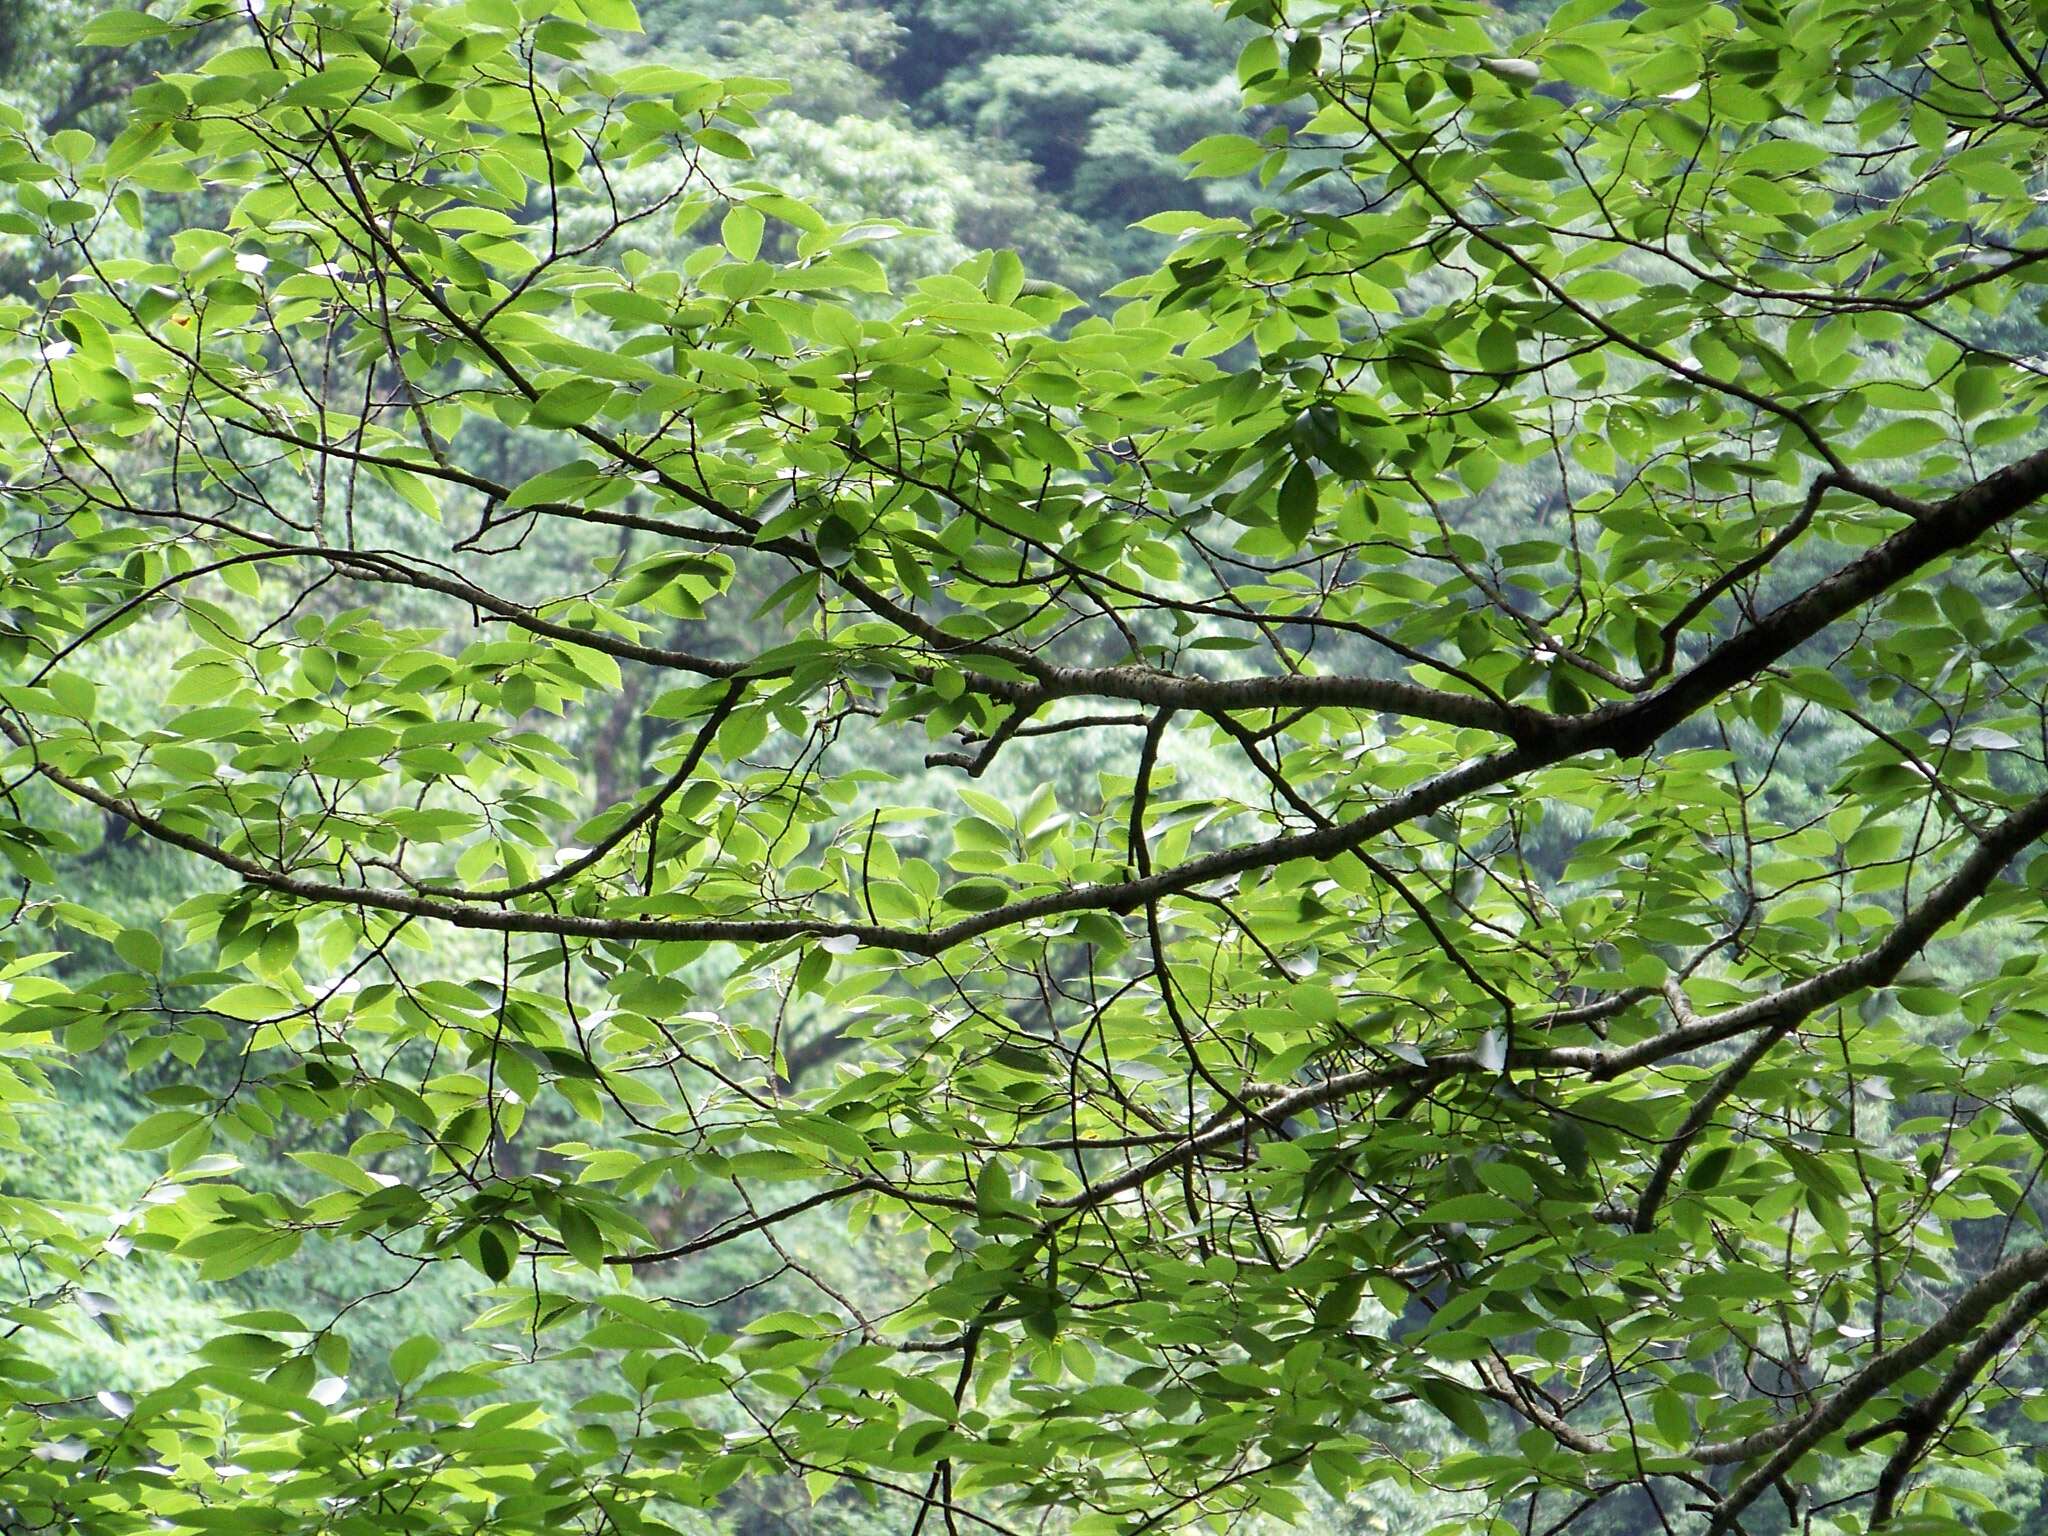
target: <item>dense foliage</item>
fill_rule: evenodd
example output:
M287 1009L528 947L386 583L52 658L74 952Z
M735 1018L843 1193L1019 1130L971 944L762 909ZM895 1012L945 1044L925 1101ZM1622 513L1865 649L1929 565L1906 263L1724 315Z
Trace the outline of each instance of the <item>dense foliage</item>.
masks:
M0 1005L0 1237L0 1529L106 1531L1156 1531L1204 1520L1511 1531L2017 1530L2031 1518L2048 1248L2040 1240L2048 725L2038 300L2048 17L2015 3L1565 4L1539 21L1472 5L1230 7L1149 36L1149 6L701 12L695 53L750 68L828 25L836 101L804 117L761 75L703 70L641 37L631 0L202 1L93 19L65 101L0 122L10 298L0 368L0 853L16 876ZM1121 208L1169 253L1101 296L1045 279L970 214L1028 223L1049 195L1086 235ZM902 152L955 177L924 243L877 188ZM1048 228L1053 277L1129 269L1141 246ZM1019 162L979 162L948 122L1016 142ZM1160 175L1167 146L1198 131L1189 194ZM100 1122L146 1098L115 1157ZM1241 105L1200 64L1227 45Z

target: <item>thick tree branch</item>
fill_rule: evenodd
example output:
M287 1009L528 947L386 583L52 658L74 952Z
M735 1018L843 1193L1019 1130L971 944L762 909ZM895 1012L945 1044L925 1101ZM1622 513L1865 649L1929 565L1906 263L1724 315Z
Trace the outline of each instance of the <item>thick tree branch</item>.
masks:
M1712 1464L1735 1464L1763 1456L1767 1458L1730 1488L1714 1508L1707 1536L1717 1536L1733 1527L1742 1511L1823 1440L1845 1427L1861 1406L1967 1339L1992 1311L2018 1292L2048 1276L2048 1246L2010 1257L1966 1289L1937 1320L1907 1343L1875 1357L1807 1413L1786 1424L1737 1441L1694 1449L1695 1459Z

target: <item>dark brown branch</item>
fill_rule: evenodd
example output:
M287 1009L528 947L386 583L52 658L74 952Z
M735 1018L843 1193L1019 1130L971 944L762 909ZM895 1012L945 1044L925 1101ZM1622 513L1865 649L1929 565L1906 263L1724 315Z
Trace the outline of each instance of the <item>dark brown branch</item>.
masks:
M2048 1276L2048 1248L2039 1248L2011 1257L1975 1281L1935 1322L1908 1342L1871 1360L1812 1410L1787 1424L1736 1441L1694 1451L1697 1460L1727 1464L1749 1461L1768 1452L1767 1459L1729 1489L1713 1510L1707 1536L1717 1536L1733 1527L1741 1512L1825 1438L1843 1428L1863 1405L1970 1336L1991 1312L2014 1294Z
M1796 1020L1783 1020L1762 1033L1710 1082L1694 1103L1672 1139L1665 1144L1633 1214L1631 1225L1638 1234L1651 1232L1659 1208L1691 1145L1712 1121L1718 1108L1770 1051L1795 1026Z
M1868 1525L1873 1532L1888 1526L1907 1478L1957 1402L1981 1374L2014 1339L2048 1309L2048 1280L2037 1281L2017 1296L1998 1321L1960 1354L1933 1393L1887 1424L1849 1438L1851 1450L1881 1434L1903 1430L1906 1438L1890 1457L1880 1475Z
M1758 1030L1790 1025L1861 990L1888 985L1943 927L1960 915L2022 850L2048 832L2048 793L2025 802L1981 837L1956 870L1868 951L1767 996L1679 1026L1631 1046L1601 1050L1561 1047L1534 1054L1541 1064L1585 1069L1596 1081L1610 1079L1657 1061Z

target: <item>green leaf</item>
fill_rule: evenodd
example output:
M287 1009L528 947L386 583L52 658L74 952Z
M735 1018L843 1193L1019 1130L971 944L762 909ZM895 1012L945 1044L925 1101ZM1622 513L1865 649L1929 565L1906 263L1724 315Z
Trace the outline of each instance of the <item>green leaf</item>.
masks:
M1305 462L1296 461L1283 480L1278 492L1277 511L1279 526L1291 543L1299 545L1305 542L1315 527L1319 512L1319 495L1316 475Z
M1677 1392L1662 1390L1652 1394L1651 1400L1654 1424L1660 1437L1669 1446L1682 1447L1690 1443L1694 1434L1691 1418L1683 1399Z
M641 20L631 0L573 0L577 8L592 25L612 30L638 34L643 30Z
M209 1010L226 1018L251 1021L277 1017L295 1012L298 1006L275 986L259 983L244 983L226 989L212 997L207 1004Z
M557 1218L557 1230L563 1244L578 1262L595 1272L603 1272L606 1249L601 1232L589 1215L579 1208L564 1204Z
M2048 1119L2044 1119L2041 1115L2024 1105L2014 1101L2009 1107L2014 1120L2032 1137L2044 1153L2048 1153Z
M122 1147L132 1150L153 1150L167 1146L203 1121L204 1117L195 1110L163 1110L149 1116L133 1126L123 1139Z
M346 1188L365 1194L375 1194L384 1187L366 1171L349 1158L330 1153L315 1151L301 1151L290 1154L294 1160L324 1175Z
M1201 139L1182 152L1181 158L1190 164L1193 174L1204 177L1227 177L1245 174L1261 164L1267 152L1247 137L1235 134L1216 134Z
M474 1238L477 1265L489 1280L501 1283L509 1276L517 1256L517 1240L508 1230L497 1225L487 1225L476 1231Z
M746 262L754 260L760 249L765 222L760 212L747 204L736 204L726 213L721 230L721 241L737 261Z
M163 947L156 934L144 929L126 928L114 940L115 951L125 963L140 971L155 973L162 969L164 958Z
M1591 1167L1591 1149L1586 1133L1573 1118L1560 1114L1551 1114L1546 1120L1546 1132L1554 1153L1567 1172L1575 1178L1583 1178Z
M416 1336L408 1339L395 1348L390 1355L390 1368L393 1378L402 1385L415 1381L441 1353L442 1347L438 1340L424 1336Z
M1999 404L2003 390L2001 375L1994 368L1973 366L1961 369L1955 381L1954 392L1957 411L1966 421L1986 414Z
M82 130L73 128L63 130L50 136L45 146L68 165L77 166L91 156L95 146L92 136Z
M78 45L98 47L125 47L169 35L174 29L164 20L135 11L114 10L101 13L88 20L77 35Z
M1429 1375L1416 1380L1415 1387L1417 1394L1468 1439L1483 1445L1489 1438L1489 1427L1485 1414L1474 1393L1463 1384L1441 1376Z
M983 1217L999 1216L1013 1207L1009 1174L998 1159L990 1158L983 1163L976 1177L975 1194L977 1208Z
M613 387L602 379L571 379L551 387L536 398L529 409L529 420L540 427L566 428L580 425L591 419L612 397Z
M1946 441L1949 434L1938 422L1922 417L1908 417L1887 424L1870 433L1856 444L1853 451L1855 456L1862 459L1887 459L1911 456Z

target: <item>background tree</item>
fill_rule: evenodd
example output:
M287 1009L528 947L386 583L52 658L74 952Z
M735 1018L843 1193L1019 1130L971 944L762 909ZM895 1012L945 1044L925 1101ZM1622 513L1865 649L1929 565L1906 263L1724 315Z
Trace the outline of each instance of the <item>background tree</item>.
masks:
M1472 6L1300 11L1238 3L1248 123L1188 150L1197 175L1267 186L1273 208L1152 215L1173 253L1094 309L998 250L937 273L881 259L898 230L758 181L746 141L776 97L636 50L626 0L248 8L102 16L83 41L187 61L136 94L111 141L17 113L0 151L35 286L1 310L0 445L6 456L0 851L17 872L0 1107L46 1105L56 1073L113 1060L149 1083L142 1188L68 1202L26 1179L0 1197L17 1289L0 1306L0 1486L19 1529L658 1530L880 1519L883 1529L1131 1531L1301 1514L1307 1489L1356 1529L1421 1507L1465 1530L2014 1529L2030 1496L2031 1343L2048 1294L2035 1184L2048 1129L2036 1106L2043 765L2040 372L2013 317L2041 271L2042 21L2019 7L1564 7L1529 29ZM127 1272L231 1289L268 1270L312 1275L307 1306L223 1317L195 1362L72 1393L55 1334L119 1322ZM117 828L181 894L167 930L98 911L69 873ZM1016 63L1044 43L947 12L931 25L986 44L985 103L1093 79ZM380 1332L419 1289L448 1317L468 1274L478 1349Z

